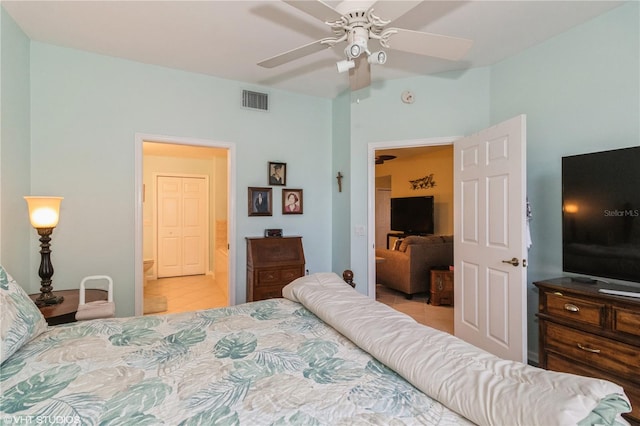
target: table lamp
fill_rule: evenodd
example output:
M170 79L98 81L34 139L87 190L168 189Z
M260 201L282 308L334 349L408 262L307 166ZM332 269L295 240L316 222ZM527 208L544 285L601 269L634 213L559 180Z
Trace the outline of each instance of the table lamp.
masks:
M39 269L39 275L41 279L41 293L35 301L36 305L41 306L60 304L63 300L63 296L55 296L52 292L51 278L54 272L50 257L50 237L59 220L59 210L62 197L24 196L28 206L31 225L36 229L40 237L40 247L41 261Z

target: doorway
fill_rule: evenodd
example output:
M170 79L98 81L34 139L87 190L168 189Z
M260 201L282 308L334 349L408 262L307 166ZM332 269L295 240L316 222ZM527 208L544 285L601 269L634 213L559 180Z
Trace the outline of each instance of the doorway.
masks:
M453 144L438 139L434 145L423 142L419 145L382 147L374 151L375 216L373 220L375 228L376 265L374 271L379 267L388 269L389 265L384 264L386 258L396 259L391 255L400 254L384 252L394 248L394 243L398 242L398 230L391 230L391 198L433 196L436 201L434 208L435 235L453 235ZM454 318L454 307L445 303L436 305L429 303L430 293L428 289L409 298L404 293L375 282L375 299L410 316L419 323L453 334Z
M453 204L455 229L454 248L454 263L455 335L487 351L504 358L523 362L527 361L526 262L526 115L520 115L463 138L432 140L420 143L370 143L368 150L368 227L368 294L375 296L374 211L372 204L375 172L372 167L376 149L394 147L432 145L445 143L454 145L454 175L455 199Z
M155 135L136 134L136 227L135 250L136 256L135 315L142 315L144 311L145 282L158 282L158 246L160 234L156 225L160 216L155 208L158 198L156 179L161 175L170 177L196 175L200 177L205 176L209 182L204 194L199 196L207 199L201 225L205 227L203 244L191 244L187 249L188 259L201 259L202 269L187 269L186 275L191 276L166 278L162 285L154 288L156 292L161 288L173 288L176 299L188 297L187 286L200 285L198 300L207 299L208 287L202 287L208 281L215 280L217 286L222 285L226 307L235 304L235 258L233 249L235 238L235 201L233 195L235 191L235 183L232 178L235 168L235 144L188 138L174 138ZM167 312L177 312L171 308L171 293ZM189 214L188 221L193 223L193 215ZM219 291L215 303L220 304ZM192 214L199 209L189 208ZM190 204L192 200L187 200L186 205Z
M209 267L209 249L210 245L209 220L211 213L209 198L210 188L208 175L170 174L166 173L154 174L155 202L155 228L154 233L156 237L155 264L158 278L176 277L194 275L202 275L214 269ZM213 217L213 221L218 223L218 218Z

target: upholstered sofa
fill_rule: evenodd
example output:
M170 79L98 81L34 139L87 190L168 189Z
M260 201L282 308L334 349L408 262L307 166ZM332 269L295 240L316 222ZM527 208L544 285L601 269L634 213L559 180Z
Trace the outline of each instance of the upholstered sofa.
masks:
M430 283L430 270L435 267L447 267L453 264L453 236L407 236L397 245L397 249L376 249L376 275L377 283L402 292L409 298L414 294L428 291Z

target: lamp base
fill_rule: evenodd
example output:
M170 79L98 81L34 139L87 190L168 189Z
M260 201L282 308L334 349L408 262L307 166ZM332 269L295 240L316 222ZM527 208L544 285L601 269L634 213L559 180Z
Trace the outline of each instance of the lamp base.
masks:
M41 307L59 304L63 302L64 298L63 296L56 296L51 293L47 294L43 293L35 300L35 304L39 307Z

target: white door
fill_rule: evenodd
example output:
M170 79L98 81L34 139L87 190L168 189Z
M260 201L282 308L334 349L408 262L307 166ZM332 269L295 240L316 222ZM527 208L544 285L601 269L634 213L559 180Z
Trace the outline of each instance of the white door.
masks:
M526 117L522 115L468 137L454 142L455 242L454 302L455 306L454 325L455 335L485 350L503 358L526 362L527 358L526 279L526 241L525 237L526 205Z
M207 226L208 199L206 179L202 178L158 176L157 181L158 244L158 278L166 277L203 274L206 272Z

